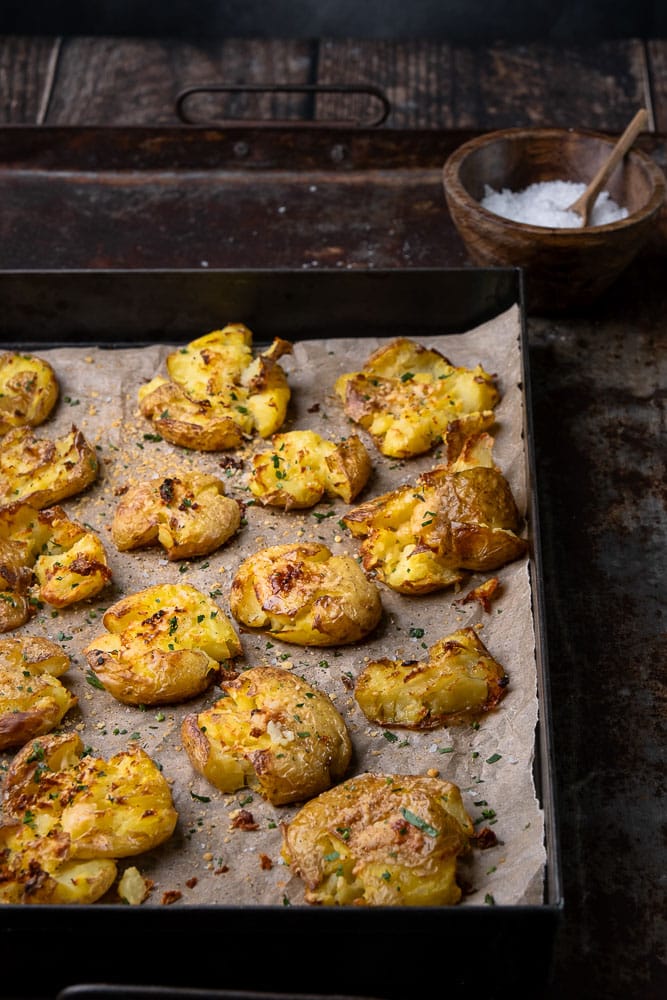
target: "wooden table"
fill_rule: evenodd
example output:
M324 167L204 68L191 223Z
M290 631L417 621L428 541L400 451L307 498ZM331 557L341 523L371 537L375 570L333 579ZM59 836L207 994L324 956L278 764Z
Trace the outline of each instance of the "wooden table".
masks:
M667 256L656 252L633 265L601 303L566 317L528 317L542 539L548 594L547 617L561 846L564 869L565 916L557 941L547 997L651 1000L666 993L664 858L664 703L660 701L665 661L665 388L667 384ZM667 133L667 41L628 39L566 49L537 43L468 48L427 41L210 40L207 44L156 39L0 37L1 125L160 127L181 126L175 99L186 88L208 84L372 85L384 89L392 109L377 133L398 131L419 143L425 130L446 137L459 131L525 125L585 126L618 133L641 104L649 108L652 133ZM337 259L361 267L381 265L407 267L429 263L458 266L467 259L444 213L434 219L425 211L425 232L415 231L412 250L396 245L371 248L354 229L336 233ZM280 95L265 92L251 108L236 93L194 106L198 115L337 117L353 123L369 114L368 97L292 92ZM274 266L304 266L304 245L276 247ZM432 189L438 166L430 161L424 181ZM664 167L665 146L659 141L655 154ZM12 267L11 244L0 266ZM483 972L479 988L490 995ZM67 266L67 253L55 266ZM516 942L517 963L523 942Z

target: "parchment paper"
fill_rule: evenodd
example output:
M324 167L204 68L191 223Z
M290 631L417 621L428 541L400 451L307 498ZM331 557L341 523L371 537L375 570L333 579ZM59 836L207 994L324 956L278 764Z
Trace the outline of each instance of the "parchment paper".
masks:
M236 538L212 555L185 563L168 563L160 547L133 553L116 552L109 531L120 488L144 478L195 468L221 475L229 495L248 501L249 454L268 445L259 439L245 452L242 470L223 469L226 453L194 453L151 438L153 428L137 412L137 391L141 383L164 371L164 357L175 347L161 345L138 349L71 348L37 351L54 365L62 392L55 416L36 431L41 438L61 435L75 422L98 452L101 464L100 480L84 495L61 502L70 517L96 529L105 543L114 582L94 601L57 612L48 606L14 635L33 633L59 641L72 658L71 669L61 680L79 696L79 705L64 718L63 730L77 729L94 754L108 758L134 739L160 764L171 785L180 820L170 841L154 852L119 861L119 871L133 864L155 885L145 904L303 904L302 886L280 859L280 823L293 817L299 806L275 807L249 792L223 795L193 770L179 738L182 717L215 703L221 693L216 686L199 698L180 705L142 708L125 706L89 683L82 649L102 632L102 611L122 596L160 582L188 582L215 598L230 619L228 589L239 562L259 547L298 540L322 540L335 552L357 553L357 544L338 523L348 507L342 501L322 503L310 511L284 513L256 505L246 508L246 523ZM346 720L355 749L350 775L366 771L424 774L432 768L461 787L466 807L480 828L489 824L498 838L497 847L477 850L459 868L470 890L459 905L542 903L545 860L543 818L532 777L538 707L531 585L525 558L496 571L502 585L487 614L477 602L456 606L455 601L492 574L472 574L462 588L423 596L401 596L380 583L384 620L370 639L351 647L303 648L239 629L244 651L241 667L272 663L297 671L313 685L328 692ZM425 658L428 646L459 627L478 625L489 652L505 666L510 682L504 701L478 727L442 727L422 733L397 728L387 732L368 723L343 680L354 679L368 658ZM367 435L349 421L332 389L338 374L358 369L383 340L351 337L337 341L301 341L282 362L293 390L286 430L309 427L334 440L357 431L375 462L373 478L355 504L413 479L438 462L438 452L402 462L382 457ZM494 458L510 483L521 511L526 512L526 496L518 306L487 323L458 335L427 338L419 342L440 349L454 365L482 365L497 376L502 397L496 411ZM249 809L259 829L250 832L231 827L238 809ZM113 889L104 902L116 901Z

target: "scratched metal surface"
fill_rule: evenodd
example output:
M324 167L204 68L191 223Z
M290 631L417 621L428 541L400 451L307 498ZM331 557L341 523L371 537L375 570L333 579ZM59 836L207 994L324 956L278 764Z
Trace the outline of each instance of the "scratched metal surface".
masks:
M558 817L563 858L565 917L557 939L549 1000L565 996L657 1000L667 989L664 862L665 764L664 666L667 661L664 563L667 544L665 441L665 390L667 386L667 328L664 322L664 262L637 261L610 295L588 314L557 321L535 317L529 322L542 539L546 585Z

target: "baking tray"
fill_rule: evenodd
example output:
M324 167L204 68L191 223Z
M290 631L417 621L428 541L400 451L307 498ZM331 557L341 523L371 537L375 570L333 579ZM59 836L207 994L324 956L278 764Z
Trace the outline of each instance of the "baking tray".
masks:
M242 320L268 340L402 335L421 338L444 333L459 334L518 304L521 311L521 349L531 552L530 560L540 713L536 734L534 782L545 819L546 870L543 901L540 905L431 908L235 906L133 907L99 904L89 907L1 907L3 953L22 954L28 941L42 954L45 946L62 948L62 960L34 962L28 971L6 962L2 988L11 996L54 996L59 990L96 983L135 987L159 984L194 991L203 988L261 992L398 998L422 988L425 966L441 977L451 996L465 995L482 984L489 997L529 986L533 992L546 981L554 938L563 908L553 771L547 640L544 631L544 583L541 570L534 445L531 421L529 354L523 312L523 281L517 270L422 268L363 271L188 270L0 271L0 334L3 345L28 349L87 343L112 348L129 344L183 341L220 325L220 316Z
M0 127L0 269L213 268L273 267L276 263L303 268L465 267L470 261L447 211L442 184L442 167L447 157L463 142L481 133L472 130L398 129L315 125L307 128L264 125L258 126L65 127L20 125ZM663 135L641 136L637 143L663 167L667 167L667 144ZM653 232L653 248L664 254L667 244L667 206Z

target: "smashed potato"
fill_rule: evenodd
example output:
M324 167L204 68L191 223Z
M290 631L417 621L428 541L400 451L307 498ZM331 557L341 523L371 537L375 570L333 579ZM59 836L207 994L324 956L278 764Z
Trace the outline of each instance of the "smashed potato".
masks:
M78 734L42 736L26 744L17 754L8 769L2 798L6 821L0 829L0 901L18 903L90 903L100 898L112 885L117 873L116 859L144 853L165 842L173 833L178 818L167 781L149 755L136 744L107 760L88 755Z
M120 552L160 544L164 548L169 560L187 559L209 554L219 548L235 534L241 524L241 507L239 502L226 496L223 482L215 476L196 472L185 472L174 476L161 477L138 484L127 491L116 508L111 528L112 540Z
M361 539L362 565L395 591L407 594L423 594L457 584L464 578L465 571L492 571L525 555L528 543L517 534L523 523L508 483L492 459L493 439L485 433L469 439L457 460L449 465L436 467L418 477L414 485L405 485L362 504L342 517L355 539Z
M196 339L166 358L168 378L158 375L139 389L138 399L141 413L151 421L156 431L170 443L197 450L216 451L239 447L245 437L256 434L264 438L277 431L284 422L291 393L285 372L279 363L280 357L292 351L292 344L277 337L267 350L253 357L251 332L244 324L230 324Z
M329 697L298 676L278 667L260 666L246 671L236 678L222 683L223 697L209 709L186 716L182 724L183 744L195 769L221 791L231 793L247 786L275 805L302 801L328 788L344 776L350 761L352 748L345 722Z
M24 547L19 543L2 535L2 514L0 510L0 633L8 632L24 624L36 609L30 599L30 589L33 582L33 571L26 563Z
M489 429L494 421L493 411L500 397L494 376L488 373L479 364L474 368L456 367L436 349L428 349L408 338L398 338L371 354L360 371L345 373L336 380L335 389L349 418L367 431L382 454L395 458L406 458L425 453L442 441L445 446L448 460L455 458L456 450L449 451L450 438L459 446L466 437Z
M80 493L96 480L99 470L99 464L94 449L89 445L81 431L73 425L69 433L53 440L37 438L29 427L13 428L3 438L0 453L0 508L21 501L28 502L34 507L40 509L53 505L66 498Z
M310 430L297 430L273 435L271 450L253 455L249 487L252 494L264 504L289 510L312 507L324 497L341 497L347 504L356 498L368 481L372 468L368 452L358 436L353 435L337 444Z
M354 695L361 709L369 720L383 726L399 726L414 729L428 729L474 718L493 709L505 694L509 680L504 669L491 655L473 628L463 628L441 639L429 648L427 661L383 659L369 662L360 673L355 684Z
M205 691L219 676L223 664L241 654L240 640L223 611L214 601L189 584L163 584L151 587L122 599L104 612L102 620L107 633L94 640L83 650L89 665L104 687L119 701L129 704L164 704L184 701Z
M35 598L61 609L99 594L112 577L103 544L96 533L69 519L60 506L39 510L30 504L20 502L0 508L0 586L6 587L7 599L0 611L0 632L25 622L31 613L31 593L34 586ZM17 613L13 617L8 614L10 607ZM3 551L7 561L2 560Z
M47 836L36 835L28 824L21 821L0 825L0 904L91 904L100 899L112 886L118 873L115 860L106 858L83 860L71 858L69 836L57 830L51 830Z
M322 793L305 804L291 822L282 824L282 856L294 873L304 879L306 903L329 905L348 905L438 906L457 904L462 894L457 879L457 858L468 852L474 831L473 823L463 804L459 787L447 781L427 776L364 773Z
M255 553L242 562L234 577L230 593L230 607L233 615L242 625L263 630L286 642L307 646L322 646L354 643L368 635L380 621L382 608L379 592L375 584L367 578L355 559L347 555L334 555L326 545L318 543L295 543L268 547Z
M59 724L67 712L77 704L78 698L67 690L58 679L70 668L70 659L56 643L45 638L33 637L23 637L19 639L0 639L0 749L24 745L30 738L50 732Z
M24 426L37 426L47 419L55 407L59 394L59 386L54 369L46 360L26 354L7 352L0 354L0 437L13 428Z

